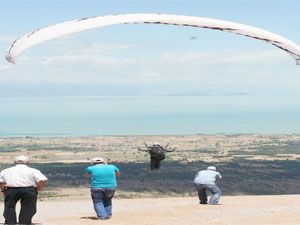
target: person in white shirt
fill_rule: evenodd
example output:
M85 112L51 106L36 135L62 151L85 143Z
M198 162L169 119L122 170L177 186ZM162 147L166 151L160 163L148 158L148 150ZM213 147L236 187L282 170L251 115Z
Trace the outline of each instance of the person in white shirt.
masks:
M5 169L0 172L0 187L2 192L4 192L5 199L4 200L4 211L3 215L5 219L5 224L17 224L16 214L15 207L17 202L21 199L21 207L19 215L19 224L31 224L32 218L36 212L37 195L37 191L42 189L45 185L48 178L38 170L28 166L29 158L23 155L15 157L15 166Z
M218 204L219 200L221 196L221 192L219 188L215 183L216 179L221 179L222 177L220 173L216 171L216 167L214 166L208 166L206 170L199 171L196 175L194 180L194 184L198 192L198 196L200 201L200 204L207 204L208 198L207 200L207 195L206 190L210 191L212 195L209 201L209 204Z

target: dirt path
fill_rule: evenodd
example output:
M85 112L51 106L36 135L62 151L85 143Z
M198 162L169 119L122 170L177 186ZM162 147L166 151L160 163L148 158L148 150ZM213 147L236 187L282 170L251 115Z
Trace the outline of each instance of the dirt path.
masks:
M128 225L229 225L300 225L300 195L282 195L280 196L225 196L221 198L221 205L202 205L198 204L197 198L168 198L146 199L113 199L113 218L109 220L95 220L95 216L90 199L74 201L38 201L38 213L34 218L33 222L45 225L65 225L63 224L74 225L80 224L89 225L99 224ZM3 207L2 203L0 209L2 215ZM4 222L2 217L0 223Z

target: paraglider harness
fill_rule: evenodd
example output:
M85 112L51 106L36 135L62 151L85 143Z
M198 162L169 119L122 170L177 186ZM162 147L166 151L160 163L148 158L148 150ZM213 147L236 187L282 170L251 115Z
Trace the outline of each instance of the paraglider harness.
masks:
M151 158L159 160L163 160L165 159L165 155L164 151L160 148L162 147L152 147L150 151L149 151L151 155Z

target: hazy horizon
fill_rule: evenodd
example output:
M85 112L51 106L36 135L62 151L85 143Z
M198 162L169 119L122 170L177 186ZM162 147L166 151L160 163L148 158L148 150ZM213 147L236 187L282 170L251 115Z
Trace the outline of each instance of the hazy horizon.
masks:
M297 123L300 119L300 106L294 103L297 99L282 97L275 98L268 96L258 98L252 95L235 95L213 96L199 95L197 96L122 96L64 97L0 98L0 136L10 136L21 135L25 136L40 135L60 136L67 135L73 136L100 135L184 135L206 133L230 133L283 134L300 133L300 128Z

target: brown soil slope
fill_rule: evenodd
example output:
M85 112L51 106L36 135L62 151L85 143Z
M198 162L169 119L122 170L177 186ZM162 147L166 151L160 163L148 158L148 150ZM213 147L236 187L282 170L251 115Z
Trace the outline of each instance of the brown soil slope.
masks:
M92 225L96 224L133 225L209 225L300 225L300 195L282 195L280 196L225 196L221 198L221 205L199 205L196 197L176 198L133 199L113 199L113 218L109 220L96 220L91 201L87 198L86 200L80 200L38 201L38 212L34 218L33 222L45 225L59 225L70 224L75 225L79 224ZM3 204L1 204L0 210L3 211ZM1 218L0 223L3 222L3 218Z

